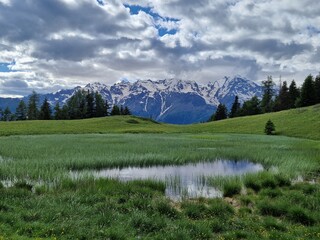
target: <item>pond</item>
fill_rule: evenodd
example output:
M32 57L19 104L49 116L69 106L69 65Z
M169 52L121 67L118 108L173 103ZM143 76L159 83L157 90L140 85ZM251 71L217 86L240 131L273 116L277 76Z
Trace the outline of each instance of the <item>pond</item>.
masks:
M260 164L255 164L247 161L216 160L218 161L208 162L190 163L183 165L160 166L140 167L117 168L99 170L91 172L95 178L111 178L118 179L121 181L141 180L148 179L163 181L166 183L165 195L174 200L179 200L183 198L189 198L204 197L208 198L221 197L222 195L221 191L207 184L206 177L223 176L232 176L261 171L263 170L263 166ZM72 173L78 176L81 172Z

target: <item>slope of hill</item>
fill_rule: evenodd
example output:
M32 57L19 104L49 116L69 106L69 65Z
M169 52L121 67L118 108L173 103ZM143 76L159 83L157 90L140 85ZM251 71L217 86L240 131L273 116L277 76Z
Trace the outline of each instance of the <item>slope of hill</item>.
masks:
M63 134L100 133L233 133L256 134L263 134L265 124L269 118L273 121L276 127L276 133L279 135L320 140L320 105L311 106L311 107L295 109L273 113L229 119L220 121L207 123L186 125L173 125L160 123L156 123L147 119L143 119L131 116L123 116L100 118L80 120L54 121L34 121L0 122L0 135L4 136L9 135L48 134Z

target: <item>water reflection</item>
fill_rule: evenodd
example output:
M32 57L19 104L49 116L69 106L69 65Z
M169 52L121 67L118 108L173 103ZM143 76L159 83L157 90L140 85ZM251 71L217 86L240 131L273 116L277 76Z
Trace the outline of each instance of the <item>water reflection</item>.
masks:
M218 160L219 161L209 162L191 163L183 165L165 166L134 167L107 169L91 172L96 177L114 178L123 181L150 179L164 181L166 184L166 195L172 199L177 200L184 198L207 197L207 198L220 197L222 193L214 187L208 186L206 179L209 176L223 176L240 175L245 173L256 172L263 170L262 164L256 164L246 161L240 161Z

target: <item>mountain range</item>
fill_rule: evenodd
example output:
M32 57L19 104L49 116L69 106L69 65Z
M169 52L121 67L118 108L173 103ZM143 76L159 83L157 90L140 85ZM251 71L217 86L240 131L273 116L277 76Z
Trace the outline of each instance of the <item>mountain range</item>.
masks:
M236 95L239 97L239 101L242 102L251 98L255 95L260 98L262 97L262 87L254 82L236 75L234 78L226 77L217 81L202 85L194 81L175 79L167 79L155 81L149 80L139 80L135 82L122 81L110 86L97 82L88 84L84 87L79 86L72 89L66 89L60 90L54 93L40 94L40 103L46 97L52 106L59 102L61 106L66 103L71 96L78 90L81 89L98 92L107 100L110 105L114 104L128 106L132 113L138 116L151 118L157 121L176 124L186 124L207 121L216 109L219 103L223 103L230 109ZM15 98L0 98L0 107L3 108L9 106L13 112L21 99ZM23 98L26 102L28 97Z

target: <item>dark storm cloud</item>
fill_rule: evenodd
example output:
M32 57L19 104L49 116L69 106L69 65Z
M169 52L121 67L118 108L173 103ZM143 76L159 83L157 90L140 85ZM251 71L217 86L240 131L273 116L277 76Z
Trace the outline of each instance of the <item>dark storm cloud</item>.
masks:
M252 39L243 39L234 43L237 48L248 50L255 52L260 53L267 57L272 57L276 59L291 58L296 55L299 54L303 53L305 51L311 51L313 48L311 44L301 44L293 42L289 43L284 43L277 39L266 39L262 40Z

